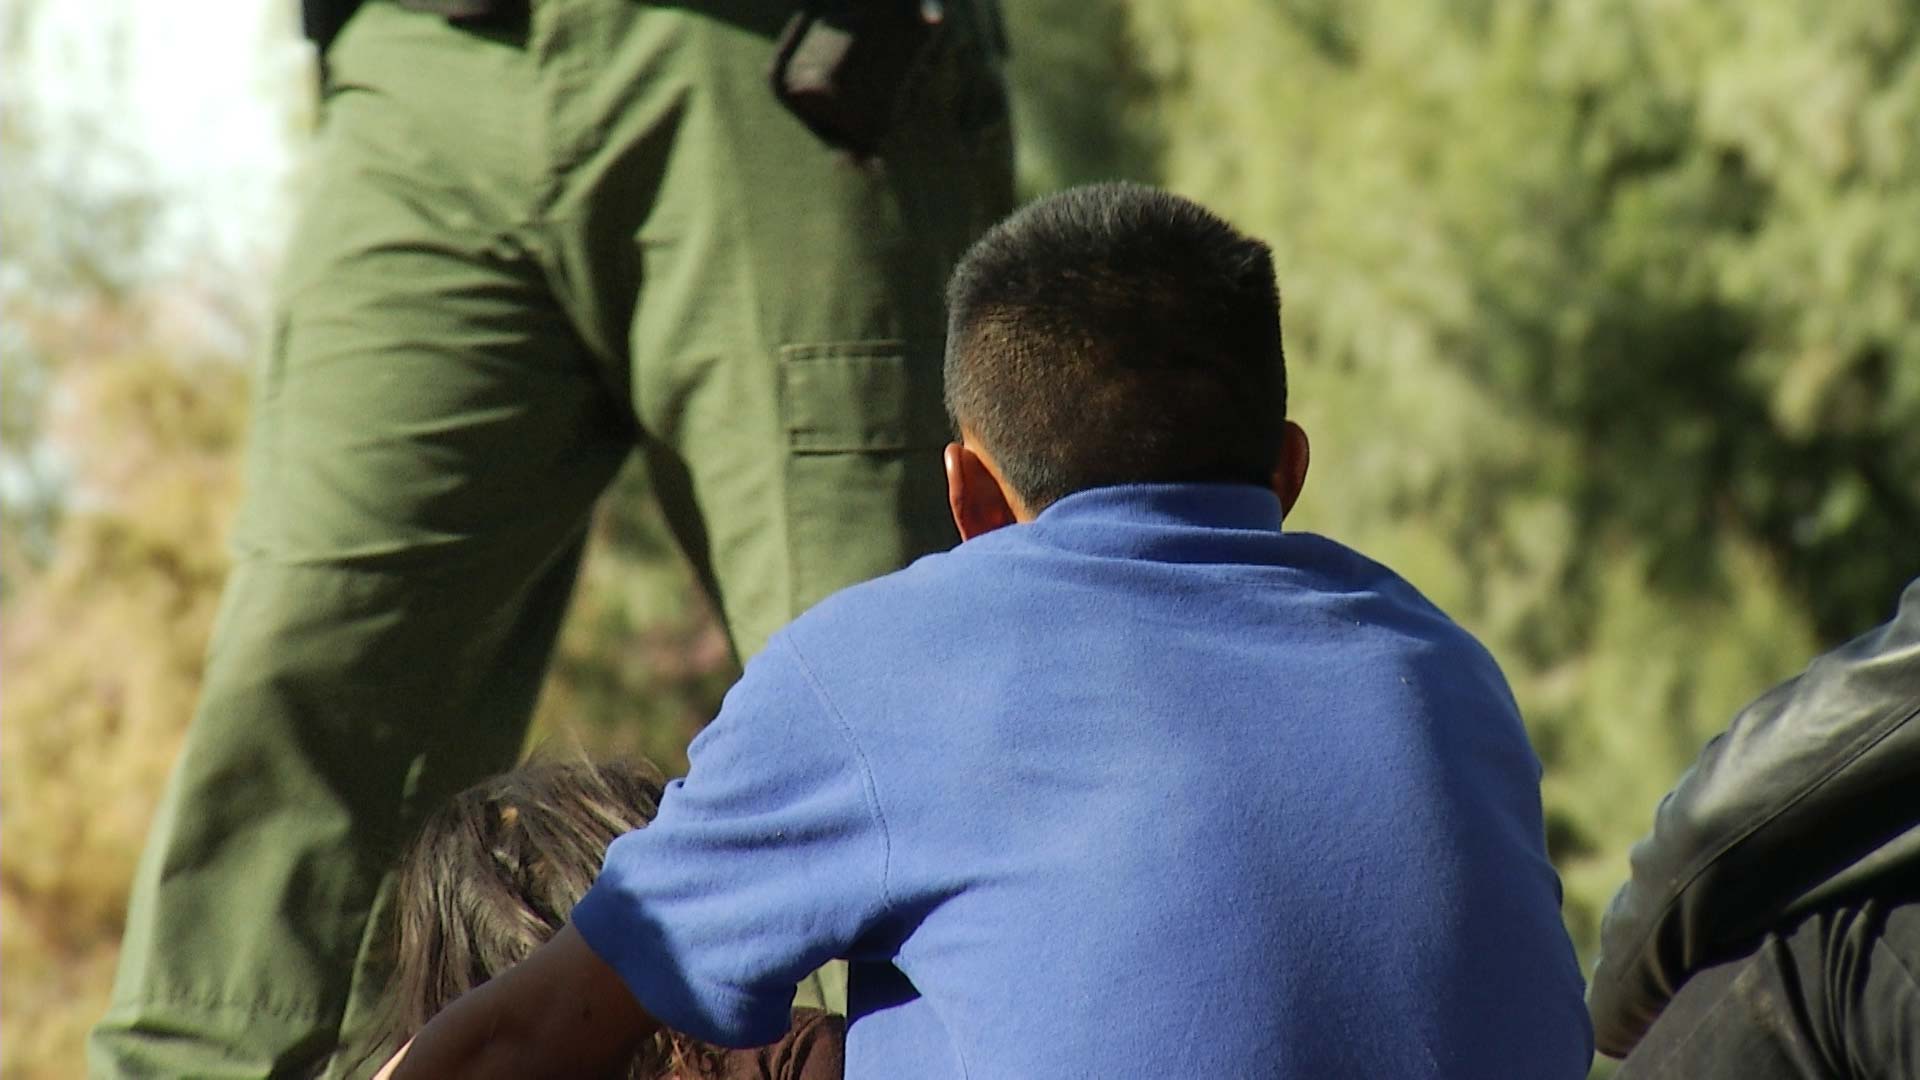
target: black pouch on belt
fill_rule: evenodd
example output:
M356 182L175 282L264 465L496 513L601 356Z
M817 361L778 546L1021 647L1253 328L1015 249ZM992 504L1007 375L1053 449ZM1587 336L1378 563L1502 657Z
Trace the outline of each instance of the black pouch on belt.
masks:
M863 157L875 152L890 126L903 89L920 56L941 26L941 5L925 0L807 0L782 31L770 73L771 88L780 102L823 140Z
M412 10L441 15L457 25L485 26L512 23L526 20L530 0L398 0L399 5Z

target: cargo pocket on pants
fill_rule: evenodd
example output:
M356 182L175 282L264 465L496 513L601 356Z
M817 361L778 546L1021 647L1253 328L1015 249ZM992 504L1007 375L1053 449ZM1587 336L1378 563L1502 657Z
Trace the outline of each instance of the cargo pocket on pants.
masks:
M950 547L957 539L947 513L939 452L950 435L941 397L941 359L939 342L872 341L785 346L780 355L780 407L788 443L784 491L793 616L839 588L893 571L921 555Z

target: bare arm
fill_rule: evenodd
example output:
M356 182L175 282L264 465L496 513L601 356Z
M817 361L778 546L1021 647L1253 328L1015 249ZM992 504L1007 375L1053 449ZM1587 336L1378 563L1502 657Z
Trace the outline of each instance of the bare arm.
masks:
M437 1015L388 1066L393 1080L429 1080L433 1078L561 1078L603 1075L632 1055L639 1040L660 1026L634 999L614 969L599 958L570 924L521 962L459 998Z

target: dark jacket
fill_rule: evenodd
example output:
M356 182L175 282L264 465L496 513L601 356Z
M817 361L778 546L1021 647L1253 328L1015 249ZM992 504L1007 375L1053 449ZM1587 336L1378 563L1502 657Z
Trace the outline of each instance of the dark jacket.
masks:
M1920 869L1920 578L1908 585L1892 621L1819 658L1804 672L1740 711L1727 732L1714 739L1657 810L1653 833L1633 848L1631 878L1613 900L1602 924L1600 959L1589 991L1589 1007L1601 1052L1622 1057L1636 1045L1683 982L1696 971L1741 955L1765 932L1838 896L1869 888L1895 870Z

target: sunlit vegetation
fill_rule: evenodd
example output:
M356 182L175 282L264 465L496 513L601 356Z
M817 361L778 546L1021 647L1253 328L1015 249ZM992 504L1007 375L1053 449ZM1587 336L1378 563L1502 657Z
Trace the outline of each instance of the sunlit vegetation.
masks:
M1567 887L1566 919L1583 951L1659 795L1736 707L1817 651L1878 621L1920 566L1920 12L1901 0L1764 3L1237 0L1009 0L1023 181L1029 192L1116 175L1160 183L1205 201L1274 245L1281 270L1295 413L1314 436L1314 472L1293 525L1331 534L1393 565L1484 639L1509 673L1544 764L1549 841ZM151 206L136 193L102 201L33 171L61 133L36 128L14 93L1 130L3 279L5 504L1 859L6 1075L77 1076L81 1033L103 1005L131 864L192 702L219 581L245 423L247 356L260 336L262 273L144 276L130 271ZM606 504L535 737L649 753L671 768L734 674L731 658L645 496L644 469L629 469Z

